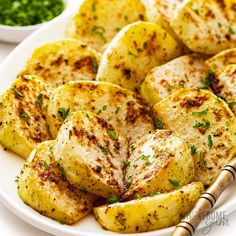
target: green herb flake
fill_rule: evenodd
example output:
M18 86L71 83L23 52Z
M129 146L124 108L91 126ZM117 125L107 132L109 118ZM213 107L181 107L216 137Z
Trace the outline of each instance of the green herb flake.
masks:
M235 33L235 32L231 26L230 26L228 30L228 31L230 35L234 35Z
M194 112L193 111L192 116L200 117L204 116L208 113L209 109L208 108L204 110L199 112Z
M196 154L197 150L197 149L194 144L192 147L191 145L191 154L192 156Z
M179 189L181 187L179 181L175 179L168 179L169 183L173 185L176 189Z
M135 144L131 144L130 149L132 152L136 149L136 148Z
M105 28L104 28L100 26L95 26L91 29L91 33L94 35L97 35L102 38L102 39L106 44L107 41L104 35L106 31Z
M91 7L91 10L94 12L96 12L96 4L94 2Z
M205 165L204 157L203 156L203 152L201 151L199 155L199 163L201 168L203 168Z
M143 44L143 49L147 49L148 48L148 44L149 43L145 42Z
M142 155L136 159L136 161L140 159L146 162L144 163L147 165L151 164L150 163L149 158L151 158L151 156L149 155L143 155L145 154Z
M220 22L217 23L217 24L220 29L222 27L222 23Z
M106 156L107 154L108 156L109 152L107 148L103 146L99 143L98 146Z
M19 97L24 97L24 95L18 90L16 89L18 88L14 87L11 89L14 94Z
M79 189L80 192L86 194L89 192L84 188L81 189Z
M107 132L111 139L115 141L119 139L118 138L116 132L113 130L107 130Z
M211 135L208 135L208 147L211 148L212 148L213 144L212 137Z
M157 118L154 123L155 128L158 129L163 129L164 125L163 121Z
M98 69L98 63L96 57L93 57L92 69L94 73L97 73Z
M197 122L196 123L193 127L194 128L203 128L206 133L206 130L208 130L210 126L210 122L206 119L201 120L203 121L203 123Z
M49 165L45 162L43 164L44 169L47 170L49 169Z
M99 115L103 112L102 111L100 108L99 111L98 110L97 115Z
M15 183L18 183L20 178L21 177L17 176L15 178Z
M197 9L193 9L193 12L198 15L199 15L199 10Z
M124 18L126 21L129 19L129 16L126 15Z
M141 200L142 198L140 194L136 194L135 196L135 200Z
M123 166L124 164L124 167L130 167L131 162L129 161L125 161L127 162L124 162Z
M235 105L236 104L236 100L230 100L226 102L228 103L227 104L230 106Z
M155 192L153 193L152 193L148 196L152 197L162 194L159 192Z
M102 108L103 112L104 111L108 108L107 107L105 104Z
M117 202L119 202L119 198L115 195L111 195L107 200L108 205L109 204L113 204Z
M120 110L120 107L117 107L115 113L116 114L118 114Z
M58 112L64 121L66 119L70 111L70 108L66 109L64 108L60 108L59 107Z
M30 118L28 113L24 111L20 113L20 117L21 117L26 120L29 120Z
M129 187L132 185L132 182L128 181L126 181L126 186Z
M37 97L37 102L40 108L41 107L43 106L43 94L42 93L38 95L40 96Z
M60 170L61 174L61 178L64 180L66 180L66 176L64 168L63 168L59 162L57 162L57 168Z

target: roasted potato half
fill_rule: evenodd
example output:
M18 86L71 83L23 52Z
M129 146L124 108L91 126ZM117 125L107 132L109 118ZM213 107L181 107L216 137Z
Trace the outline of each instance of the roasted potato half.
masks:
M51 139L46 121L46 113L50 94L52 89L51 85L42 81L39 77L31 76L23 76L18 78L4 94L0 98L0 142L7 148L24 158L26 158L37 145L43 141Z
M150 118L147 106L138 95L130 91L109 83L89 81L82 81L78 82L70 82L54 90L50 99L50 103L48 108L47 119L53 139L57 137L58 131L62 124L66 115L70 112L81 110L87 110L95 113L100 117L106 120L123 134L131 144L144 135L154 130L152 119Z
M204 60L195 55L186 55L175 59L161 66L156 67L148 73L140 89L141 95L144 98L148 101L150 105L154 105L161 100L165 98L177 90L181 88L196 87L201 88L206 87L206 79L208 76L209 67L205 64Z
M125 166L127 166L126 171L126 183L128 190L125 194L125 197L132 199L137 193L141 196L147 196L159 192L163 193L168 192L174 189L187 184L193 181L195 176L194 173L194 163L186 142L177 134L171 130L157 130L156 133L147 135L139 140L132 146L134 150L132 152Z
M225 67L232 64L236 64L236 48L231 48L233 49L228 49L221 52L207 60L206 59L206 64L215 72L217 72L221 70Z
M229 65L220 70L216 73L215 74L214 79L211 84L212 86L213 91L219 96L225 100L232 109L235 115L236 115L236 64L234 65Z
M128 89L135 91L137 90L143 81L147 73L154 67L165 63L181 54L181 50L177 43L166 31L156 24L148 22L136 22L127 26L120 31L108 46L103 55L99 69L98 68L97 80L114 83Z
M219 52L228 48L236 47L236 33L235 8L236 0L225 0L221 1L215 0L186 0L181 5L177 6L170 18L170 24L172 28L176 34L192 51L201 53L206 54L215 54Z
M36 149L34 149L24 166L21 172L18 184L18 193L22 200L28 205L40 213L46 216L65 224L73 224L82 218L92 210L93 202L97 197L94 196L88 193L87 194L71 186L65 178L64 172L62 168L53 156L53 149L55 141L47 141L38 145Z
M206 186L211 184L216 178L222 169L236 153L236 137L235 133L236 127L236 118L226 103L208 90L190 89L182 89L177 91L154 106L154 113L157 119L161 120L163 123L165 128L171 128L178 132L186 141L194 160L196 177L200 181Z
M127 160L128 154L128 144L125 138L120 135L116 130L103 119L87 111L81 111L71 114L62 126L58 135L54 148L54 155L56 159L64 169L65 175L70 183L75 186L86 191L93 193L101 197L107 198L112 195L121 195L124 190L123 179L124 181L123 166L123 162Z
M41 46L36 49L28 60L24 69L20 74L30 74L37 75L41 77L46 81L51 83L57 86L65 83L69 81L84 80L95 80L97 72L101 57L100 53L89 47L83 43L77 40L71 39L63 39L52 42L46 43L45 45Z
M145 10L144 6L140 0L98 0L83 0L77 12L69 24L66 31L66 35L83 41L87 44L93 47L99 51L103 51L106 44L110 42L115 35L125 26L133 22L145 19Z
M178 190L169 193L163 194L158 195L150 197L146 197L139 200L135 200L121 203L117 203L94 208L93 212L97 220L101 225L105 229L121 233L134 233L151 231L164 228L178 224L180 222L181 218L188 214L192 209L202 193L204 192L204 188L201 182L196 182L185 186Z

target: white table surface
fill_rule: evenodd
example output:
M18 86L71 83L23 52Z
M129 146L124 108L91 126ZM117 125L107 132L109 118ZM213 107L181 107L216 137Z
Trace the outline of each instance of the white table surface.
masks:
M12 213L0 202L0 235L3 236L49 236L49 234L37 229L21 220ZM207 225L207 227L203 229L198 230L195 235L198 236L208 235L209 236L223 236L234 235L236 231L236 211L228 216L226 216L224 221ZM0 64L7 56L17 45L0 42Z

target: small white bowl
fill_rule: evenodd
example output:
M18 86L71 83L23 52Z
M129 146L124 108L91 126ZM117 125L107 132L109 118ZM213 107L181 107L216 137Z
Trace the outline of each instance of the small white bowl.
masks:
M49 21L39 24L27 26L9 26L0 24L0 41L2 41L12 43L19 43L37 29L39 28L48 22L49 22ZM69 7L69 0L63 0L65 4L65 8L62 13L51 20L50 21L50 22L62 16L66 13Z

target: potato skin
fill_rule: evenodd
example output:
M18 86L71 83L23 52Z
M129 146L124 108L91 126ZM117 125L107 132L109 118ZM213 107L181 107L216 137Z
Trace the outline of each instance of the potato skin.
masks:
M215 0L188 0L183 2L180 6L176 8L171 16L170 24L175 33L192 51L212 55L218 53L223 50L230 48L236 47L236 34L233 32L236 32L235 13L235 8L236 0L225 0L221 1Z
M35 49L35 50L31 56L28 60L23 70L20 74L32 75L36 75L42 77L46 81L51 83L57 86L64 84L69 81L84 80L95 80L97 72L101 57L100 53L81 42L77 40L71 39L63 39L47 43Z
M58 111L61 108L70 109L70 112L81 110L87 110L93 112L102 118L106 120L128 139L129 143L131 144L147 133L154 131L153 122L149 114L147 104L136 94L128 90L122 88L118 86L102 82L86 81L75 82L70 82L54 90L50 98L50 102L48 108L47 119L52 137L56 138L59 129L64 121Z
M85 194L71 186L65 178L62 168L61 169L53 156L53 148L56 141L47 141L38 145L36 149L34 149L24 166L21 172L18 185L18 191L19 195L24 202L25 203L43 215L65 224L73 224L75 223L89 213L92 209L93 203L97 197L90 194Z
M97 80L113 83L134 91L138 90L146 75L151 69L158 65L164 64L165 63L181 54L181 49L177 43L166 31L156 24L148 22L136 22L129 25L122 29L113 39L103 54L97 76Z
M95 194L101 197L106 198L112 195L120 196L124 190L123 179L124 181L123 166L123 162L127 160L128 154L128 144L125 138L120 135L116 130L103 119L87 111L81 111L71 114L62 126L58 135L54 149L54 155L56 159L64 169L66 177L71 184L79 188Z
M216 73L215 74L214 79L212 82L212 88L215 93L226 101L236 116L236 70L236 65L229 65L220 70Z
M154 113L157 118L162 120L164 124L164 128L170 128L176 131L184 138L192 152L197 180L202 182L206 186L210 185L215 179L223 168L235 154L236 150L236 137L235 133L236 127L236 119L232 112L225 102L209 91L189 88L190 89L182 89L177 91L154 106Z
M173 190L179 186L175 186L169 181L174 179L181 187L193 181L195 177L194 172L194 165L193 160L187 145L183 139L175 132L171 130L158 130L153 134L149 134L138 140L134 146L135 150L131 154L128 160L129 164L126 170L126 183L130 183L128 190L124 196L132 199L137 194L143 197L149 196L158 192L163 193Z
M101 0L97 1L93 0L83 0L77 12L73 18L68 26L66 33L69 37L72 37L81 40L90 46L96 49L101 52L103 51L106 44L110 42L115 35L125 26L133 22L145 19L145 10L144 6L140 0Z
M154 105L161 100L165 98L177 90L181 88L187 88L192 87L203 88L205 79L207 78L209 69L207 65L205 64L204 60L195 55L186 55L175 59L161 66L156 67L149 72L141 86L140 92L142 97L148 101L150 105Z
M236 48L231 48L233 49L228 49L221 52L212 57L207 60L206 59L206 64L215 72L217 72L221 70L225 67L232 64L236 64Z
M52 87L51 85L41 81L40 78L33 76L23 76L18 78L4 94L0 98L0 142L7 148L24 158L26 158L37 145L43 141L51 139L45 117Z
M190 212L199 198L202 193L204 192L204 188L201 182L196 182L185 186L178 190L169 193L157 195L152 197L146 197L139 200L135 200L121 203L117 203L94 208L93 212L97 220L101 225L105 229L121 233L134 233L151 231L164 228L178 224L182 218Z

